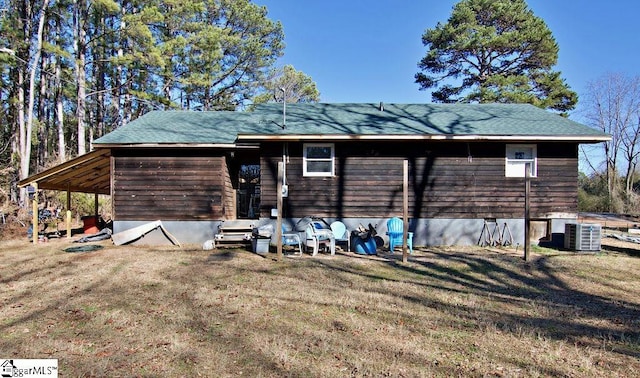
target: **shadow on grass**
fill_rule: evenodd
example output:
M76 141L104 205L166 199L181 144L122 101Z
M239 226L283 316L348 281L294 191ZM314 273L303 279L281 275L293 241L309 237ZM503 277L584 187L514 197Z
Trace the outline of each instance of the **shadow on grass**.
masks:
M611 252L620 253L633 257L640 257L640 249L621 247L608 245L604 246L604 245L601 247L603 252ZM640 248L640 244L638 247Z
M557 257L568 256L564 253L541 256L528 263L515 255L491 251L451 252L436 250L421 251L409 257L409 263L401 263L401 254L366 257L346 253L330 256L291 258L287 264L260 263L264 258L247 251L229 249L181 254L174 264L165 266L160 275L145 277L146 268L141 258L128 259L86 282L68 290L69 295L0 324L0 332L19 324L28 324L46 319L49 312L61 308L74 324L85 322L82 304L93 304L86 301L74 301L86 294L109 297L108 306L99 309L112 311L126 320L125 314L142 311L150 321L196 335L201 345L173 344L171 362L187 365L208 355L204 352L214 350L255 375L288 376L321 376L312 364L289 364L290 355L318 358L327 365L345 364L322 349L330 344L339 348L342 344L323 341L325 336L342 335L346 344L369 348L373 335L350 328L349 315L385 326L395 319L406 320L407 334L427 339L431 326L435 335L462 330L468 334L497 331L519 336L561 340L577 347L598 349L604 347L621 355L639 357L639 305L591 293L588 287L580 287L565 281L564 274L573 274L554 262ZM444 376L456 375L450 371L452 365L427 360L417 350L405 350L400 343L385 349L384 353L413 367L424 366L431 372L438 371ZM44 264L46 269L30 271L13 279L26 279L44 273L81 275L83 266L68 258L57 262ZM530 368L544 376L564 376L567 370L559 366L537 367L535 360L513 361L504 356L504 362L526 369ZM395 297L428 309L436 309L444 320L435 319L432 311L416 311L415 306L396 306ZM318 316L329 316L323 328L315 329L303 322ZM116 273L127 268L143 280L120 281ZM82 372L92 371L87 356L73 361L87 366L75 370ZM340 294L342 290L354 292L359 297L352 302ZM265 348L264 342L283 348L279 354ZM262 286L274 282L281 286L289 286L291 291ZM81 336L95 343L102 339L98 334ZM284 309L300 313L292 314L292 320L278 312ZM150 343L130 342L148 349L154 339ZM134 324L124 323L124 330L134 329ZM133 288L128 297L122 295L126 288ZM20 295L12 298L12 303L21 303ZM166 282L175 280L177 287L167 286ZM367 259L376 261L374 265L362 264ZM124 363L129 356L118 354ZM105 330L113 326L107 320ZM160 332L157 340L164 342Z
M401 256L391 256L386 263L417 278L393 278L350 268L346 265L327 260L318 260L318 264L347 273L363 275L371 279L396 281L425 287L425 294L390 293L375 285L367 289L381 294L401 296L405 300L453 314L470 322L477 322L479 318L491 323L498 329L516 334L524 332L597 348L605 344L617 353L640 358L640 330L637 325L640 318L640 306L635 303L590 293L570 286L559 277L551 261L555 256L542 256L528 263L515 256L489 252L485 255L476 253L456 253L429 251L430 258L422 259L412 256L407 264L401 262ZM448 303L428 294L430 289L444 290L467 295L472 294L509 304L534 307L533 313L525 315L521 312L505 312Z
M207 263L229 261L237 257L240 253L230 249L226 250L222 250L219 252L210 254L207 259Z

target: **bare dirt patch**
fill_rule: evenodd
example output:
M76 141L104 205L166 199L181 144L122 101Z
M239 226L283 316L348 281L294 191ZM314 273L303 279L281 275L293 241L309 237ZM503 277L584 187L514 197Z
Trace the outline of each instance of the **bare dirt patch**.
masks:
M0 240L7 240L5 241L13 240L17 240L21 239L26 240L27 238L27 233L28 227L26 224L16 221L8 222L0 225Z
M510 249L448 248L418 249L406 264L398 254L366 257L349 253L285 258L280 262L238 249L203 251L197 246L152 248L129 246L113 247L110 242L98 243L103 249L91 252L68 253L63 250L77 245L62 239L34 246L25 241L0 241L0 350L12 358L58 358L62 375L69 376L407 376L506 376L631 377L640 375L640 259L622 252L582 253L548 250L534 251L530 262L523 262L519 252Z

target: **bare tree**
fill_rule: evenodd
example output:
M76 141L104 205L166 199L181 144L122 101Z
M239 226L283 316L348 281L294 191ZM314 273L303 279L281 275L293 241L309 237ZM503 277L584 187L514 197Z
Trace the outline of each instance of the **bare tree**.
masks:
M640 154L640 76L628 77L621 74L608 74L598 79L589 83L585 101L587 108L587 117L592 126L610 135L612 140L603 144L603 150L606 163L606 172L608 192L611 211L619 211L626 210L617 205L621 199L627 207L633 201L633 179ZM621 173L624 177L624 187L619 179ZM619 198L620 194L624 194L624 198Z
M286 99L287 103L314 102L320 101L320 94L315 83L312 78L301 71L297 71L292 65L287 65L282 68L272 70L268 78L263 84L264 91L253 98L253 103L257 104L269 102L282 102Z

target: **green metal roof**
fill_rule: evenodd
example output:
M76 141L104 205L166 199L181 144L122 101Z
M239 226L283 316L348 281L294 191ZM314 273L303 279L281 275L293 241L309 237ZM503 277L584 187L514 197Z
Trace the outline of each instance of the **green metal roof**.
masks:
M359 137L384 139L390 137L401 138L450 139L463 138L488 139L517 139L574 140L587 143L607 140L607 135L584 125L528 104L394 104L318 103L314 104L286 104L286 124L283 128L283 104L265 104L257 106L253 112L227 112L153 111L97 140L93 144L233 144L239 140L286 139L321 137L349 138Z

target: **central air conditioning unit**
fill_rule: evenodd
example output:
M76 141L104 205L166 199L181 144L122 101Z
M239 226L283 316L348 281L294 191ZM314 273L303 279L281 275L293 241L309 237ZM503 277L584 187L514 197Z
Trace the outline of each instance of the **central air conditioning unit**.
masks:
M577 251L600 251L601 247L601 227L599 224L575 223L567 223L565 226L564 245L565 249Z

